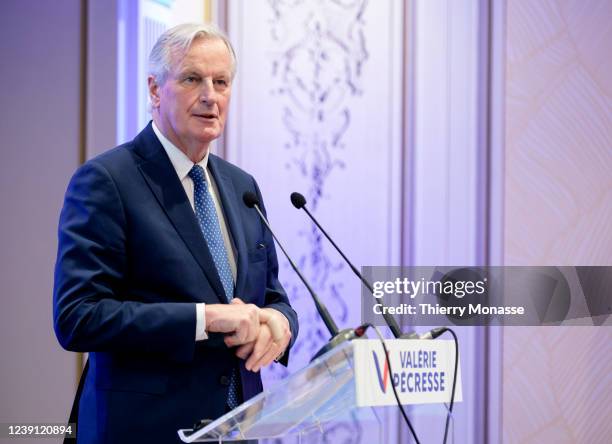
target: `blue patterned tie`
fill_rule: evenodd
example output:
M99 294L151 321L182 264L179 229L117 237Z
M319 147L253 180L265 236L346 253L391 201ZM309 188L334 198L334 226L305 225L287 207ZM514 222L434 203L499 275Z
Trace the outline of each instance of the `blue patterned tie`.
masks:
M233 298L234 288L234 283L231 268L220 227L218 218L212 197L208 190L204 169L198 165L194 165L188 174L193 181L194 185L194 202L196 216L205 239L211 254L224 289L225 295L228 302ZM231 372L227 404L232 409L239 405L238 398L238 385L239 377L237 367Z

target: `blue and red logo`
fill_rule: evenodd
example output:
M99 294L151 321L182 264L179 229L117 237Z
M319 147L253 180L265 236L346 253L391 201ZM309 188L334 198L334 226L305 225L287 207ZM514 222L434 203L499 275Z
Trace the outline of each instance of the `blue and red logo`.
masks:
M388 360L385 356L384 362L384 366L381 373L381 366L379 362L378 357L375 351L372 351L374 363L376 368L378 379L379 385L383 393L386 393L387 385L389 378L389 369Z

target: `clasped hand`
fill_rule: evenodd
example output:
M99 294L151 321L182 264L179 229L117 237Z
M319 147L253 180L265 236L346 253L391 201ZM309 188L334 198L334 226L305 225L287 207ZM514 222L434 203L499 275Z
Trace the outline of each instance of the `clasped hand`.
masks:
M237 346L236 355L240 358L246 360L245 366L247 370L257 372L283 354L290 341L291 335L288 321L282 313L272 308L260 308L253 304L245 304L240 298L233 298L230 304L215 304L206 306L206 327L208 332L222 332L227 333L224 340L228 348Z

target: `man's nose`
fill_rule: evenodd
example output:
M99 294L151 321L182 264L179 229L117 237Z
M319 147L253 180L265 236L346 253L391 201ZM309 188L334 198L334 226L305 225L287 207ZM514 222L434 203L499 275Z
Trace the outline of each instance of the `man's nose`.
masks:
M202 87L200 93L200 101L209 105L213 104L216 99L216 91L215 91L212 79L205 79L202 83Z

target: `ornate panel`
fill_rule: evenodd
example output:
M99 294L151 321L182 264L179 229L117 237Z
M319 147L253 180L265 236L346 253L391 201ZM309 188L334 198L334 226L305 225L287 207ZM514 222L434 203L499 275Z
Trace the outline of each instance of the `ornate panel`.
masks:
M225 148L227 158L253 174L262 188L271 223L321 299L325 301L341 329L360 323L360 285L357 279L303 213L292 207L288 197L293 190L305 194L310 209L356 265L400 264L402 128L402 3L393 1L371 3L366 0L302 1L261 0L228 4L228 25L230 36L236 47L238 63ZM306 290L282 258L280 276L300 317L300 334L292 355L290 370L300 369L329 337ZM351 430L336 430L332 439L346 442L367 442L363 431L357 425ZM265 375L268 383L287 374L285 369L276 367Z

